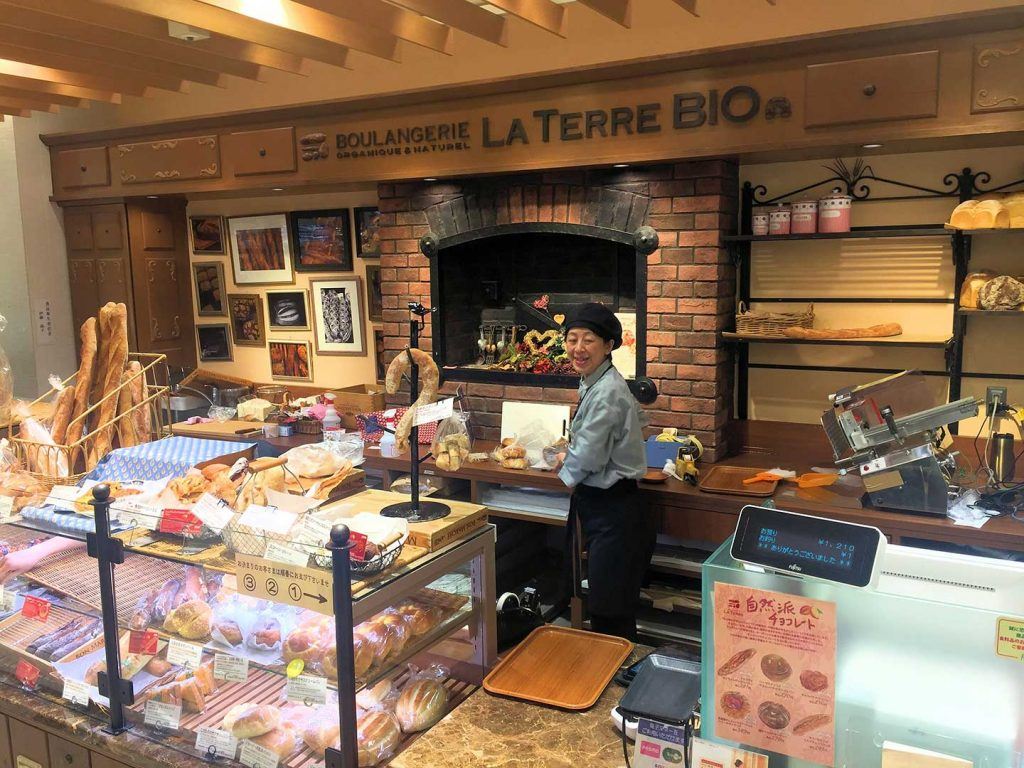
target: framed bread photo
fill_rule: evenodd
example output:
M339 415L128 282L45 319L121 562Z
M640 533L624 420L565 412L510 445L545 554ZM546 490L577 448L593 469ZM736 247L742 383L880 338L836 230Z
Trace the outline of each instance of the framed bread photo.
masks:
M271 340L269 344L269 351L271 367L271 377L276 380L312 381L312 356L309 341L293 341Z
M200 362L233 361L229 327L226 323L216 325L197 325L196 329L198 341L199 357Z
M314 337L317 354L366 356L364 313L362 305L362 282L359 277L334 280L312 280L311 285L314 319Z
M228 306L234 343L240 346L254 346L263 347L266 343L266 339L262 299L259 294L228 294Z
M368 318L372 322L382 322L382 307L381 266L377 264L366 264Z
M380 210L375 207L356 207L354 211L355 217L356 251L358 256L362 258L375 258L380 256Z
M228 219L234 282L238 285L257 285L292 284L294 279L287 220L285 214L271 214L262 216L234 217Z
M225 255L224 231L223 219L220 215L189 216L189 231L193 255Z
M294 241L295 256L294 261L295 270L301 272L349 272L353 270L353 261L351 247L349 209L314 211L296 211L289 215Z
M310 330L308 299L308 293L304 290L274 290L267 292L267 302L269 325L270 330L284 331Z
M227 314L224 303L224 274L223 265L219 262L198 262L192 264L193 273L196 296L197 316L223 316Z

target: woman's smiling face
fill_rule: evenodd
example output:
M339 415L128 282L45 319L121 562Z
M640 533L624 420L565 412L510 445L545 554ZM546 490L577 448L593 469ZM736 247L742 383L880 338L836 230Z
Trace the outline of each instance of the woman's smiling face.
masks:
M611 353L613 346L613 342L604 340L592 331L586 328L571 328L566 335L566 351L574 368L581 376L585 377L595 372L598 368Z

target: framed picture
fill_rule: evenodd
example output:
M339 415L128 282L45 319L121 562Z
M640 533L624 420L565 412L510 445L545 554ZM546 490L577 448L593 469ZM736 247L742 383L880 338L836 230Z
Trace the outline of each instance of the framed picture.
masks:
M197 310L198 316L223 316L227 314L224 303L224 276L223 265L219 262L200 262L192 264L195 285Z
M282 213L258 216L228 218L228 226L230 235L232 262L235 284L242 285L292 284L294 280L286 216Z
M295 246L294 266L296 271L317 272L345 272L353 270L353 261L350 246L350 225L348 209L314 211L297 211L290 214L291 230L293 234Z
M271 375L272 379L312 381L312 358L309 341L278 341L270 340L269 345L269 351L271 366Z
M386 377L386 367L383 360L384 344L384 329L374 328L374 335L376 379L378 383L383 383Z
M189 230L192 246L192 253L198 255L221 255L225 253L223 226L223 218L219 216L207 215L209 216L189 216Z
M375 264L371 265L366 265L368 314L370 322L382 322L381 266Z
M271 330L310 330L307 290L290 290L276 291L267 291L267 299L269 326Z
M228 294L229 316L235 345L265 347L266 340L262 299L259 294Z
M328 355L366 355L364 320L363 322L361 279L355 277L338 280L311 280L315 326L314 336L317 353Z
M356 242L357 255L364 258L371 257L380 257L380 210L375 207L358 207L354 209L355 216Z
M229 334L229 328L227 324L220 324L216 325L196 325L199 350L199 358L201 362L224 361L229 361L233 360Z

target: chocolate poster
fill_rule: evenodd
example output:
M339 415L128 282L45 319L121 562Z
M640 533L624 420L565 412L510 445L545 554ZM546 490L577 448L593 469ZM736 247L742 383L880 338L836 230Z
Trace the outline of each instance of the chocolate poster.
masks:
M715 737L828 766L834 766L835 736L836 603L717 582L714 592Z

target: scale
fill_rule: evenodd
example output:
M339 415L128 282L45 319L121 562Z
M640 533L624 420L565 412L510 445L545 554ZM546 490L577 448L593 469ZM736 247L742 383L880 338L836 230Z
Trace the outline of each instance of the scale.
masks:
M877 585L885 548L885 538L881 531L874 527L806 515L760 506L748 505L741 510L731 549L731 557L749 567L792 576L800 576L862 588Z

